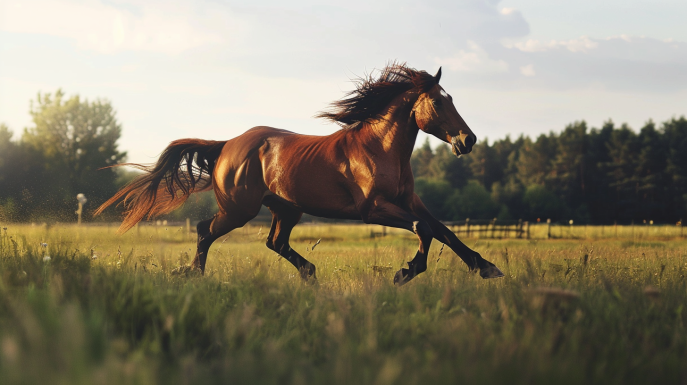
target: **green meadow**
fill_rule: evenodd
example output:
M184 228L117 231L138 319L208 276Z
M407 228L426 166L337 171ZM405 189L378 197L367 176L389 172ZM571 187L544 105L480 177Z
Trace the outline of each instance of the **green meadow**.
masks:
M317 283L304 283L290 264L263 246L269 228L257 225L246 226L217 241L210 250L206 276L179 273L195 254L195 241L184 227L142 225L119 237L113 227L38 226L8 224L0 226L0 383L5 384L197 384L400 384L455 383L562 384L596 383L611 384L681 383L687 380L687 283L687 242L676 227L555 227L552 235L561 239L545 239L546 225L532 225L533 239L465 239L466 243L502 269L506 278L487 281L468 271L458 257L434 241L428 271L401 288L393 287L392 274L414 255L418 243L413 234L389 230L387 237L370 237L379 227L360 225L299 225L293 231L292 246L317 266Z

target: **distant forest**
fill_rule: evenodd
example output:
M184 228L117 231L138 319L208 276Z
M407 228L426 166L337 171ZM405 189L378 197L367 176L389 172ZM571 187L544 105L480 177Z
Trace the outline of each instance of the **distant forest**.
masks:
M486 219L490 218L509 219L567 221L571 219L579 223L622 223L650 221L673 223L687 217L687 121L684 116L664 122L658 127L651 120L637 133L624 124L617 128L610 120L600 128L588 128L584 120L570 124L560 133L543 134L534 139L522 135L516 139L507 138L490 143L486 139L476 144L472 153L456 159L447 145L442 145L433 150L427 142L413 153L411 162L415 178L415 189L433 214L443 220Z
M427 141L412 154L411 163L415 177L416 191L434 215L443 220L486 219L508 219L568 221L572 219L579 223L604 223L637 221L674 222L687 217L687 120L682 117L664 122L658 127L650 120L638 133L624 125L617 127L609 121L600 128L589 129L584 121L570 124L562 132L539 136L534 140L526 136L503 139L490 143L485 139L476 144L472 153L456 159L446 144L433 149ZM89 200L84 209L84 221L92 221L91 212L137 174L123 169L103 168L123 162L127 154L117 148L122 129L108 100L87 101L77 96L68 97L59 89L55 94L39 94L31 104L32 127L25 128L19 140L12 140L13 134L7 126L0 124L0 222L52 221L71 222L76 220L76 195L83 192ZM208 218L217 211L213 195L204 193L190 199L185 206L165 218L175 220ZM118 220L120 212L116 209L109 209L99 220Z
M110 102L104 99L86 100L77 95L67 98L61 89L54 93L38 94L36 100L31 101L30 109L33 125L24 129L19 140L13 140L13 133L5 124L0 124L0 223L13 222L76 222L77 194L84 193L88 201L84 208L83 221L114 221L120 219L121 207L109 209L98 218L93 218L92 214L98 206L111 197L121 187L138 174L125 168L106 168L125 161L127 152L120 151L117 143L121 135L121 125ZM209 218L217 211L213 196L206 194L199 194L190 199L184 207L169 215L165 219L182 220L188 217L195 219Z

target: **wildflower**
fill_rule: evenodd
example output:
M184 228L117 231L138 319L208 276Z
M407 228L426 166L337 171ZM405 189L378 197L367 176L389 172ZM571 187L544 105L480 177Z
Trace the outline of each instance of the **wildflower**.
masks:
M43 257L43 261L46 263L50 262L51 258L49 255L47 255Z
M48 244L46 243L42 243L40 244L43 248L47 248Z

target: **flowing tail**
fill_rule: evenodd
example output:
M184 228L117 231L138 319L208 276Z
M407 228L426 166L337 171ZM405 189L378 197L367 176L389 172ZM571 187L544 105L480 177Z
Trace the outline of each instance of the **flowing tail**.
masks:
M123 198L122 202L125 208L123 221L119 228L118 233L124 233L134 226L145 217L149 219L172 211L181 206L192 193L210 190L212 186L212 171L226 141L209 141L197 139L180 139L172 142L163 152L155 165L145 165L126 163L115 166L129 166L137 168L145 172L120 190L116 194L97 209L94 216L98 215L111 205Z

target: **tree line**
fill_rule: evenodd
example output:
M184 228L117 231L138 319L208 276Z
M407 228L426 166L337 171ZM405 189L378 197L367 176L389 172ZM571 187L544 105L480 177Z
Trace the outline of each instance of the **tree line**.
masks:
M59 90L54 93L38 94L36 100L30 102L30 113L33 123L31 127L25 128L17 141L12 140L13 134L6 125L0 125L0 219L7 221L33 221L48 219L75 220L76 195L83 192L89 200L87 208L100 203L116 191L118 174L112 169L98 170L125 160L126 154L118 149L117 142L121 134L121 126L109 101L101 100L88 101L76 96L68 98Z
M31 126L24 129L19 138L13 141L13 132L4 124L0 124L0 222L42 222L47 221L76 222L77 194L84 193L88 200L84 209L84 221L93 221L92 211L138 174L123 168L107 168L125 161L127 153L120 150L117 143L121 136L122 128L110 101L102 99L90 101L77 95L66 97L62 89L54 93L39 93L36 99L30 102ZM171 214L165 219L206 218L217 212L213 197L205 194L190 199L188 204L181 210ZM121 213L121 208L110 209L96 220L118 220Z
M442 220L485 219L489 218L510 219L567 221L571 219L584 223L612 223L616 221L641 221L676 222L687 217L687 121L684 116L663 122L659 127L652 121L647 122L637 133L625 124L618 127L609 119L601 128L589 128L584 121L572 123L559 133L542 134L535 139L523 135L514 140L509 137L489 143L487 139L475 145L473 152L460 158L454 156L446 144L432 149L428 141L414 152L411 159L417 192L431 211Z
M624 124L617 127L610 120L600 128L589 129L584 121L569 124L561 133L541 134L535 140L523 135L514 140L509 137L489 143L488 139L477 143L472 153L457 159L446 144L432 149L428 141L414 151L411 160L417 192L431 211L442 220L487 219L493 218L534 220L543 219L600 222L653 220L663 222L673 222L687 217L687 121L684 116L663 122L658 128L651 120L637 133ZM106 168L125 161L126 153L118 148L122 127L110 102L103 99L87 100L75 95L67 98L62 90L52 93L38 94L36 100L30 102L31 126L26 128L15 141L9 127L0 123L0 221L75 221L76 194L83 193L89 200L84 211L84 220L92 220L89 214L137 174L122 168ZM183 208L169 215L167 219L208 218L217 211L212 193L205 193L191 199ZM102 220L117 220L120 213L116 209L107 211Z

